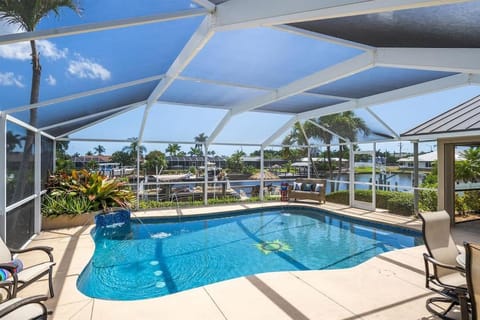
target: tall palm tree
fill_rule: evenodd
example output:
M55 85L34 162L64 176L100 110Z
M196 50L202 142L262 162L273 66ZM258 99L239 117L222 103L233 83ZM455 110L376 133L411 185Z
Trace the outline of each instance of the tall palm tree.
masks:
M331 124L331 127L341 136L351 141L356 141L359 134L363 134L365 136L369 134L370 130L363 119L357 117L353 111L347 111L336 115L334 123ZM340 145L339 160L339 170L341 170L343 155L346 147L344 145Z
M82 12L75 1L69 0L0 0L0 19L10 24L16 25L20 28L28 32L33 32L42 19L52 13L58 17L60 14L60 9L65 7L70 9L77 13ZM16 199L23 196L25 192L27 171L34 141L34 133L28 130L21 164L18 171L17 184L14 197ZM30 40L31 53L32 75L30 98L30 104L36 104L39 100L41 73L41 68L40 59L35 40ZM37 127L37 109L33 108L29 110L30 116L30 123L33 127Z
M177 154L181 149L181 148L178 144L174 143L175 144L168 144L167 149L166 147L166 152L169 153L170 156L176 156Z
M6 139L7 145L7 152L11 152L14 151L17 146L20 147L22 147L22 141L26 139L19 134L14 134L11 130L7 131Z
M128 139L129 142L130 140L130 145L123 148L122 151L130 154L130 156L136 158L138 152L140 153L140 157L143 158L143 154L146 153L147 150L145 146L139 144L138 138L136 137L133 137Z
M207 137L203 132L196 136L194 137L195 145L195 147L193 147L201 152L197 153L200 155L198 156L203 156L203 146L204 142L208 139L208 135Z
M98 146L94 148L94 153L95 153L99 156L100 156L106 151L105 147L101 146L103 145L98 145Z
M294 160L295 157L302 155L302 152L300 153L293 151L291 147L287 147L297 144L295 145L307 145L308 141L305 138L305 136L302 131L300 122L295 122L295 123L290 132L283 138L282 144L287 146L282 149L281 153L283 158L289 160Z

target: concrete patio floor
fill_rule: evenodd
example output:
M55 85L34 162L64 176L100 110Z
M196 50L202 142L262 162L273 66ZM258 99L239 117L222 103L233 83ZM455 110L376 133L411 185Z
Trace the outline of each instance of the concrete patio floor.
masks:
M76 289L77 278L93 254L94 244L90 234L91 226L81 227L43 232L32 240L29 246L46 245L54 247L55 266L54 283L56 296L45 303L53 313L48 319L226 319L230 320L239 319L299 319L435 319L425 310L425 300L433 294L424 287L424 270L422 254L426 250L421 246L389 252L375 257L353 268L334 270L278 272L259 274L221 282L163 297L136 301L113 301L89 298ZM416 229L420 229L421 223L416 219L379 212L370 212L333 204L326 204L321 207L340 213ZM276 202L256 204L250 203L200 208L186 208L179 210L162 210L134 213L138 216L161 216L201 214L276 205L297 205ZM458 224L454 231L455 240L460 244L465 240L480 242L480 222ZM20 292L18 296L28 296L36 294L47 294L48 285L46 280L41 280ZM25 264L38 260L41 254L30 254L21 256Z

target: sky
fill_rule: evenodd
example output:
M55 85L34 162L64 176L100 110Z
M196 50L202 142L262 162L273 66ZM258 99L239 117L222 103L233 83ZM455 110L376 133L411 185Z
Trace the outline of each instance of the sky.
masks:
M267 93L261 89L279 87L324 68L361 54L361 50L341 46L268 28L256 28L216 33L181 74L183 78L174 82L161 98L162 102L155 105L150 110L144 133L144 140L193 142L193 138L202 132L209 136L226 113L224 106L234 105ZM165 73L185 44L201 22L202 16L167 22L37 41L42 64L41 101L149 77L154 77ZM198 6L184 0L138 0L134 2L114 0L81 0L80 5L83 9L81 16L64 9L59 17L49 16L38 26L38 30L88 23L190 9ZM444 111L480 94L479 86L466 86L371 107L374 111L398 133L408 130ZM0 110L28 105L31 79L30 49L28 42L0 46ZM217 138L216 142L224 143L233 142L246 144L242 146L223 146L215 145L211 147L217 154L228 155L239 149L249 153L259 148L246 146L250 143L260 144L292 117L290 115L256 112L241 114L233 118ZM128 89L115 91L98 96L93 96L40 109L40 126L48 126L52 120L69 120L64 109L69 108L78 116L86 115L85 107L94 105L94 110L100 111L111 103L121 103L124 98L132 98L132 90L138 96L152 91L159 79ZM139 108L70 135L76 138L126 139L138 136L145 108ZM420 76L432 76L425 72L397 69L377 68L313 91L327 93L340 93L349 81L358 81L359 92L372 90L392 78L399 82L406 81L415 72ZM327 103L324 98L304 95L275 102L270 109L280 109L295 106L299 108ZM129 143L94 142L90 143L71 142L68 152L84 154L100 144L105 147L107 155L120 150ZM362 117L372 129L388 133L374 118L364 111L358 111L357 116ZM18 27L0 22L0 35L22 31ZM172 101L210 105L210 109L175 105ZM165 150L166 144L146 144L147 150ZM378 148L392 151L400 147L397 143L383 144ZM216 81L239 83L246 86L235 87L220 85ZM28 112L19 112L12 115L28 122ZM424 151L434 150L432 144L424 144ZM198 83L194 78L208 79L210 83ZM182 150L188 152L192 145L182 144ZM404 151L412 149L406 142L402 147ZM286 132L274 142L278 145ZM259 88L245 87L252 85Z

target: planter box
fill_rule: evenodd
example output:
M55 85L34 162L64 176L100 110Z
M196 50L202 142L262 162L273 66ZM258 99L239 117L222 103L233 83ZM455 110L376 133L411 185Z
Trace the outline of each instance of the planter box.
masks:
M42 217L42 230L47 230L68 228L95 224L94 218L99 212L92 212L78 215L62 215L54 217Z

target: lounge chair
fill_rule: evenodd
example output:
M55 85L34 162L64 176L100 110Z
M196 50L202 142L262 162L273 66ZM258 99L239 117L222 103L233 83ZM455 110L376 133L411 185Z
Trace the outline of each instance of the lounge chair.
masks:
M480 244L473 244L465 243L465 251L466 257L465 261L466 273L466 277L468 289L468 294L470 305L469 305L471 312L471 319L476 320L480 318L479 314L480 310L480 248ZM462 310L462 319L469 319L469 318L466 306Z
M18 291L19 291L26 287L30 284L48 274L50 298L54 296L53 283L53 267L55 263L51 252L53 248L44 246L40 246L23 249L9 249L4 242L0 238L0 267L8 271L13 276L6 280L11 282L11 289L10 293L11 297L15 298ZM41 262L35 265L27 266L21 271L17 272L16 265L12 263L14 253L15 254L19 254L34 251L40 251L45 252L50 260Z
M428 252L423 254L424 258L426 275L426 287L431 290L441 295L441 297L435 297L427 299L426 304L427 310L433 314L443 319L451 319L446 314L456 305L460 305L467 293L466 280L464 274L465 270L457 264L456 259L460 253L450 233L450 215L445 211L431 212L421 213L420 216L423 221L423 226L422 226L424 242ZM439 306L445 302L449 306L444 309ZM432 271L429 266L433 266Z
M47 319L47 310L45 306L42 302L48 299L48 297L43 295L39 295L26 298L14 298L6 301L0 304L0 319L8 320L29 319Z

